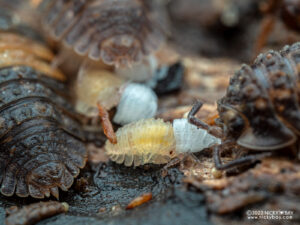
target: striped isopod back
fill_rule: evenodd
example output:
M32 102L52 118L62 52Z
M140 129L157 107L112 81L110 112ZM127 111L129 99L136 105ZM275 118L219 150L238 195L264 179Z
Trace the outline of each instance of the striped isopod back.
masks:
M293 144L300 133L300 114L299 101L300 93L299 89L300 81L299 65L300 61L300 43L296 43L291 46L284 47L280 52L272 51L259 55L252 66L245 65L232 77L226 95L218 103L218 110L220 115L221 121L224 125L224 130L228 137L236 139L238 144L247 148L257 150L279 149Z
M143 55L147 55L158 46L161 35L153 19L144 4L142 0L52 0L54 1L44 0L40 7L42 12L43 22L47 32L50 32L53 37L57 40L62 40L66 45L71 47L80 55L87 55L94 60L101 60L110 65L126 65L140 60Z
M50 64L54 57L51 51L42 44L13 32L0 32L0 192L6 196L12 196L15 192L16 196L24 197L31 196L35 198L43 198L52 195L58 198L60 188L65 191L72 185L74 179L79 173L79 168L83 168L87 159L87 155L83 141L84 137L81 128L78 117L75 113L66 94L67 88L64 83L65 77L58 69L53 68Z

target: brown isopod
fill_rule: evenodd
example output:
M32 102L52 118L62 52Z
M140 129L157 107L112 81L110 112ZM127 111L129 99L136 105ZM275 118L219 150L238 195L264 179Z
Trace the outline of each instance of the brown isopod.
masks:
M142 56L148 54L157 47L161 38L161 33L158 28L158 25L151 16L144 2L140 0L78 0L43 0L40 7L42 12L43 23L47 31L57 40L61 40L68 46L74 49L77 54L82 55L88 55L89 59L97 60L101 59L105 63L111 65L127 65L141 60Z
M80 120L69 99L65 82L65 75L51 65L54 55L43 43L20 34L16 24L12 24L6 30L0 28L0 146L0 193L6 196L11 196L15 194L20 197L26 197L43 198L52 195L58 198L60 188L65 191L69 189L74 179L79 173L79 169L84 167L87 159L87 153L83 142L85 138L81 127ZM2 22L9 21L10 13L3 17L1 13Z
M225 136L223 143L214 147L214 159L216 168L222 170L231 168L243 164L252 163L263 157L269 156L284 148L289 147L299 152L297 148L297 141L300 134L300 100L300 41L290 46L285 46L280 52L274 51L259 55L252 66L245 65L232 77L226 95L218 101L219 123L223 128L222 130L209 126L196 118L194 116L201 107L201 103L197 103L193 108L188 116L190 122L203 128L207 129L212 133ZM220 150L227 148L232 148L236 145L253 152L259 152L259 154L249 154L225 164L222 163L220 157ZM288 154L287 150L284 154Z

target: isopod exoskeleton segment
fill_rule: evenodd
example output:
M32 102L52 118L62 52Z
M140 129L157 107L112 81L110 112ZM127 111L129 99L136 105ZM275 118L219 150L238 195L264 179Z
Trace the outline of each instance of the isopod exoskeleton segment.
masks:
M41 4L43 23L49 33L57 40L62 40L66 45L71 47L80 55L88 55L91 59L96 60L100 59L107 64L112 65L127 65L140 60L154 49L158 47L159 41L161 38L161 33L158 28L158 23L154 21L143 2L139 0L95 0L91 1L83 0L57 0L49 1L45 0Z
M35 198L43 198L52 195L58 198L60 188L65 191L71 187L74 179L79 173L79 169L84 167L87 159L87 154L84 144L84 135L81 129L80 119L74 110L66 93L67 87L63 81L65 77L61 72L50 65L53 55L46 47L24 37L18 37L17 34L0 33L0 111L0 192L6 196L11 196L15 193L19 197L31 196ZM26 45L31 44L31 49Z
M218 111L220 116L219 123L223 126L223 130L226 142L214 148L214 158L217 169L228 169L245 164L253 163L260 159L271 155L278 150L294 146L300 133L300 113L299 100L300 94L299 90L300 84L299 74L300 52L300 43L299 42L290 46L286 46L280 51L270 51L264 54L260 54L252 65L243 65L241 69L231 78L230 83L225 96L218 101ZM251 150L258 153L244 156L227 163L223 165L220 158L222 149L231 148L236 145L242 149ZM298 148L293 154L298 152ZM289 150L284 152L288 154Z
M252 66L245 65L232 77L225 97L219 101L218 108L221 120L224 124L227 135L237 138L237 143L247 148L258 150L276 149L293 144L300 129L299 88L298 68L300 48L299 42L289 47L285 47L281 52L269 51L268 53L259 55Z

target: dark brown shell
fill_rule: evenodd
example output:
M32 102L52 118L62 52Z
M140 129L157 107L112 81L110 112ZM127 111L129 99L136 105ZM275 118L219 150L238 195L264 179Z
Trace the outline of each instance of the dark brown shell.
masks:
M1 143L0 158L0 175L1 193L6 196L10 196L15 193L21 197L31 196L35 198L43 198L52 194L58 198L58 187L66 191L73 184L73 178L79 174L79 168L83 168L85 164L87 155L83 142L83 135L79 124L73 111L72 107L62 94L66 87L61 83L51 78L44 76L38 72L26 66L17 66L0 69L0 139Z
M228 137L236 139L238 144L247 148L257 150L278 149L293 144L296 140L297 135L300 135L300 110L299 106L300 92L300 42L284 47L280 52L272 51L258 56L254 64L250 66L244 65L231 79L226 95L218 103L218 109L221 121L224 125L224 130Z
M22 197L31 196L35 198L43 198L52 195L58 198L60 188L65 191L72 185L74 179L79 173L79 169L84 167L87 159L87 153L83 142L84 136L78 116L71 105L66 84L64 83L65 77L58 68L53 68L52 63L54 56L29 23L23 24L22 16L18 12L18 4L14 1L0 1L0 105L0 192L6 196L16 195Z
M143 55L147 54L157 47L161 36L153 19L141 0L71 0L44 0L41 4L43 23L47 31L51 33L56 40L63 40L66 45L71 47L80 55L87 55L94 60L103 60L106 64L113 65L126 65L140 60Z

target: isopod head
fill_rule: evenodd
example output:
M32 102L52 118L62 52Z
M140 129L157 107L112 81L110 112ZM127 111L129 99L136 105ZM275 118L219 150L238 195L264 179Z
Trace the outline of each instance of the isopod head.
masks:
M114 115L113 121L118 124L124 125L138 120L143 119L154 117L157 111L158 104L157 101L157 97L154 92L150 88L146 86L141 84L132 83L127 85L122 93L121 99L117 107L117 111L115 117Z
M179 153L194 152L198 152L213 145L222 143L221 142L221 140L209 134L206 130L199 128L194 125L190 124L187 119L183 118L184 119L175 119L173 122L173 126L174 134L176 142L176 152Z
M227 106L225 106L220 100L218 103L218 108L220 116L222 120L223 130L225 135L229 137L236 138L242 133L246 126L246 118L243 118L241 114L236 110Z

